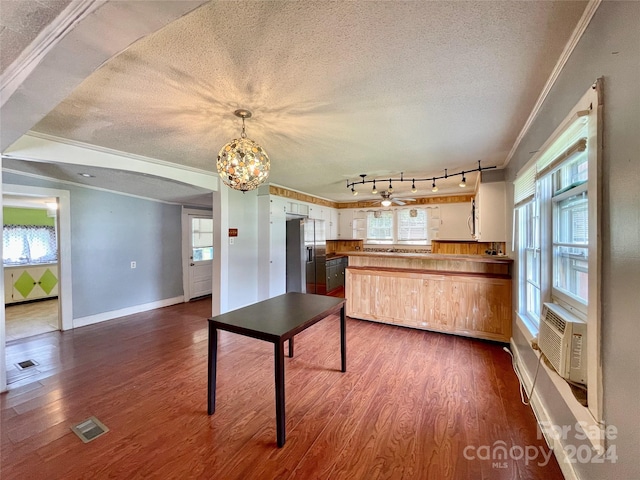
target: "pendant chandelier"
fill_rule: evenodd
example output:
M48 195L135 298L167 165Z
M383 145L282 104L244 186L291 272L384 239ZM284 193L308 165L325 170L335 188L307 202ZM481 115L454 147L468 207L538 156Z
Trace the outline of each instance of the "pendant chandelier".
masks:
M224 184L233 189L244 192L255 189L269 177L270 161L267 154L261 146L246 137L245 128L245 119L251 117L251 111L240 109L233 112L237 117L242 118L242 128L241 137L232 140L221 148L217 160L217 170Z

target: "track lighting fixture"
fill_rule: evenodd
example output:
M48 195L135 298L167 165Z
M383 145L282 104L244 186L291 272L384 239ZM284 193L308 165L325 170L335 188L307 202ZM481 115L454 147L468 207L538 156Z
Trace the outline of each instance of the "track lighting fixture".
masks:
M444 170L444 175L431 177L432 178L415 178L411 179L412 184L411 189L411 193L416 193L417 189L415 183L423 181L432 181L432 186L431 191L435 193L439 190L435 180L446 179L450 177L461 176L462 178L459 184L462 188L466 187L466 173L481 172L485 170L498 168L496 166L484 167L480 166L482 161L478 160L478 167L471 170L464 170L457 173L449 174L447 169ZM358 195L354 189L354 185L372 183L373 185L372 194L378 193L375 179L369 180L365 180L366 174L360 174L361 180L350 182L347 179L347 188L351 189L354 195ZM387 190L389 194L393 192L392 181L405 182L402 172L399 178L388 178L389 186ZM378 181L385 181L388 179L378 179Z

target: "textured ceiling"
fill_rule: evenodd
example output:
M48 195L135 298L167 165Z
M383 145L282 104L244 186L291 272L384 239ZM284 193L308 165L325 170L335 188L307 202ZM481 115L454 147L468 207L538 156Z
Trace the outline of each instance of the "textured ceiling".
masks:
M247 135L265 147L272 161L270 182L335 200L352 200L344 183L364 172L371 178L397 175L430 177L474 167L480 159L483 165L502 165L583 11L587 2L548 1L395 2L381 1L324 2L304 1L290 2L211 2L139 41L103 65L32 129L44 133L211 171L220 146L240 133L240 121L231 113L237 108L248 108L254 115L247 122ZM402 188L394 187L398 196L408 195L409 183ZM369 187L363 188L359 199L371 197Z

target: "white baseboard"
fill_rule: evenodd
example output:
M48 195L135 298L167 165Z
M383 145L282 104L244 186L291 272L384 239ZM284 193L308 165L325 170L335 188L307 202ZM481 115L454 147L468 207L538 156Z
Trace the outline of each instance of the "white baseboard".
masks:
M77 328L110 320L155 309L177 304L184 302L184 296L183 295L171 298L125 308L113 311L105 312L98 314L73 319L73 328Z
M551 438L545 436L546 442L553 451L562 472L564 476L565 480L580 480L560 440ZM537 391L535 389L529 401L539 426L551 424L551 419ZM512 338L511 340L510 347L515 359L515 363L527 393L531 391L532 379L530 372L522 366L520 354ZM544 428L540 427L541 431L545 432Z

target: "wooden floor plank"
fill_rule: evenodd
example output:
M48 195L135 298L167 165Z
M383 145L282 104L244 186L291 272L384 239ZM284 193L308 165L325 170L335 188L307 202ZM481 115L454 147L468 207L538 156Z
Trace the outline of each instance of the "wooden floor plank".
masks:
M465 446L477 447L503 440L509 445L540 445L531 409L520 404L517 380L510 368L508 355L492 343L358 320L347 319L348 372L340 373L339 320L333 315L296 336L296 353L285 366L287 441L283 448L276 448L272 345L223 331L219 338L217 407L214 416L206 415L207 319L212 305L206 299L134 315L64 333L56 332L10 343L6 352L14 358L40 354L42 372L1 396L1 475L3 479L136 478L293 479L303 478L474 479L485 478L562 479L556 460L544 467L522 461L510 462L506 468L495 468L490 461L464 458ZM69 428L93 414L110 428L110 432L84 445Z

